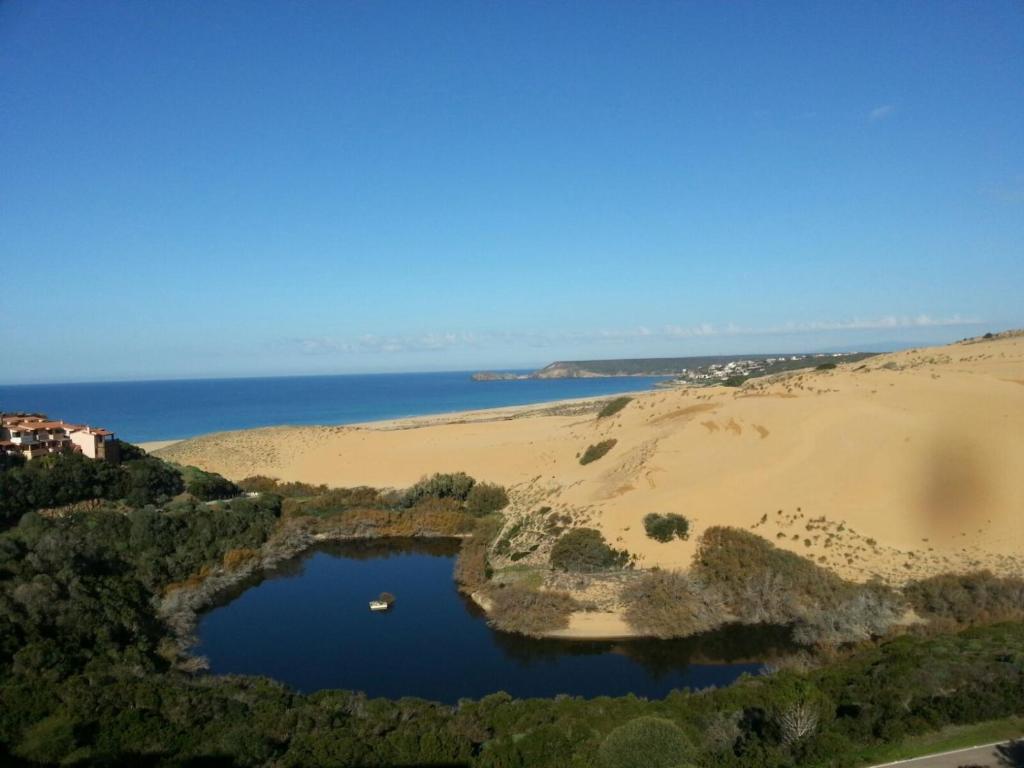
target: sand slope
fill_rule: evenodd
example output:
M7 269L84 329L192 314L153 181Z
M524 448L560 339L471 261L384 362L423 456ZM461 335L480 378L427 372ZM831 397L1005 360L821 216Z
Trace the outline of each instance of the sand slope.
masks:
M640 394L619 415L599 421L587 403L504 409L348 427L278 427L212 435L167 446L157 455L213 470L235 479L254 474L333 485L405 486L432 472L458 470L511 487L515 499L509 517L525 519L523 548L532 541L542 545L517 565L543 564L548 547L540 524L552 511L601 528L609 540L637 555L640 566L687 567L694 551L694 539L663 544L647 539L640 520L649 512L679 512L691 519L696 535L710 524L743 527L859 581L876 576L896 584L912 576L985 567L1001 573L1024 573L1024 336L1010 334L995 339L885 355L831 371L798 372L750 382L742 388L676 389ZM582 467L576 457L588 444L614 437L619 443L601 460Z

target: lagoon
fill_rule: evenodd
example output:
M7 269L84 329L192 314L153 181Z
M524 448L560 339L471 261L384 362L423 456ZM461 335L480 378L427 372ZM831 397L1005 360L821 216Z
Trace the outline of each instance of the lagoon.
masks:
M672 690L727 685L743 674L757 674L768 660L792 649L786 631L778 628L733 628L686 640L573 641L541 640L491 630L480 610L456 590L452 574L458 542L446 540L389 540L323 545L252 583L242 585L200 618L196 654L208 657L211 673L262 675L275 678L304 693L329 688L362 690L372 697L413 696L450 703L503 690L516 697L547 697L565 694L588 697L631 694L661 698ZM384 590L398 598L390 612L369 612L368 602Z

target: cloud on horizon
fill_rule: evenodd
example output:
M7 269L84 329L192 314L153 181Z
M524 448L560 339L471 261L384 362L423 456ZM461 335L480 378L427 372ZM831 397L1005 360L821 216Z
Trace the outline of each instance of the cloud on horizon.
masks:
M957 327L980 325L984 320L955 314L946 318L920 314L915 316L889 316L832 321L789 322L784 324L757 328L740 326L733 323L721 325L702 323L692 326L666 325L654 330L645 326L623 329L604 329L589 331L562 331L540 332L516 331L475 333L467 332L432 332L420 334L386 335L367 334L346 338L323 336L287 340L284 345L307 355L354 354L383 354L442 351L457 348L479 348L516 345L540 348L563 344L630 341L641 339L692 339L713 337L780 336L851 331L892 330Z

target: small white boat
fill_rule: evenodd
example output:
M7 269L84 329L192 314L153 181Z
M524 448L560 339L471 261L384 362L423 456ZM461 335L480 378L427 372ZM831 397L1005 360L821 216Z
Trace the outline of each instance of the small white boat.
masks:
M378 597L378 598L369 602L369 607L371 611L387 611L395 600L394 595L388 592L382 592Z

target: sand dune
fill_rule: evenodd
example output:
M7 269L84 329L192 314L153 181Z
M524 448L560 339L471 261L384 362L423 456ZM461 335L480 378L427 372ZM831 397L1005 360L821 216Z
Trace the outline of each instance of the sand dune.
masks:
M543 507L601 529L610 541L636 555L641 567L687 568L696 539L661 544L646 537L641 521L648 512L678 512L690 518L696 535L711 524L742 527L858 581L877 577L894 584L921 575L986 567L999 573L1024 574L1024 336L1010 334L994 339L886 355L832 370L798 372L749 382L743 388L672 389L641 394L615 417L597 420L594 406L585 402L484 411L344 427L282 427L216 434L173 444L158 452L165 458L217 471L233 479L255 474L340 486L405 486L432 472L458 470L511 487L514 500L509 517L525 520L523 537L541 545L517 565L543 564L548 548L536 512ZM610 438L619 441L604 458L582 467L577 457L589 444Z

